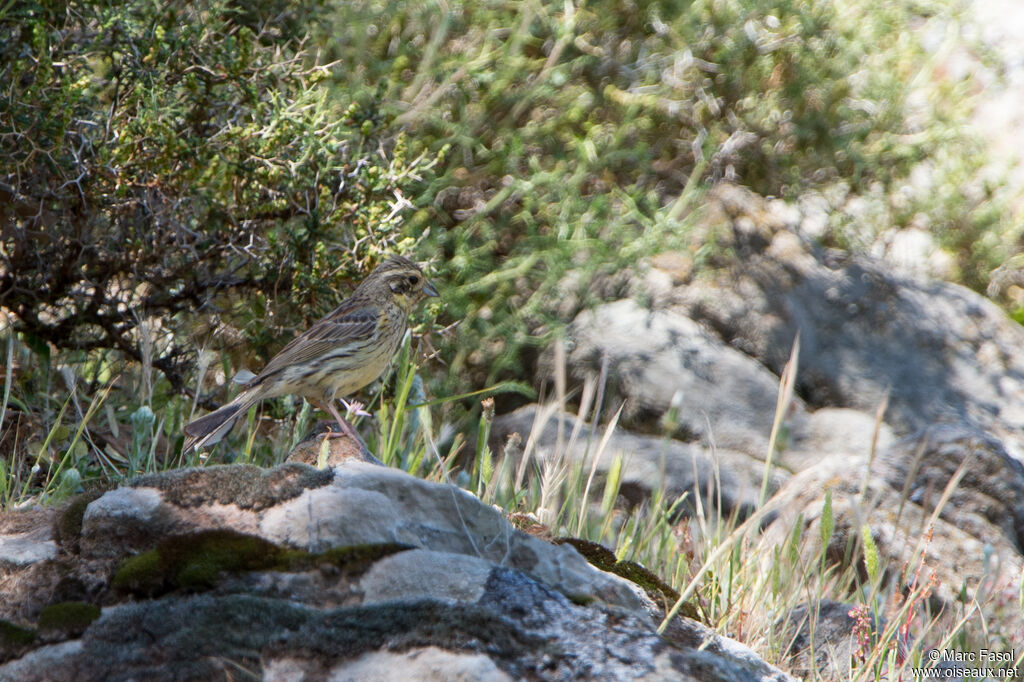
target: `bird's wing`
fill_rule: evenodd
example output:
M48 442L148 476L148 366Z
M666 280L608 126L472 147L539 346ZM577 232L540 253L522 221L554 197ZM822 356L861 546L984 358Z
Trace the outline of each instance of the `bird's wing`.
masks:
M379 317L379 310L373 305L349 306L344 301L340 306L290 342L277 354L271 360L250 385L258 384L270 376L288 366L305 363L343 345L368 339L374 333Z

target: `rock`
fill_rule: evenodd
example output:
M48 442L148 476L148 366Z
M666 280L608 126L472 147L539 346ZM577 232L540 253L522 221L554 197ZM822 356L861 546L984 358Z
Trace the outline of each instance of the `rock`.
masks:
M457 487L432 484L396 471L356 461L334 470L315 470L300 464L287 464L266 472L248 465L172 471L138 479L132 487L112 491L89 505L85 515L81 544L83 557L104 558L152 550L162 537L228 528L280 545L318 554L331 548L386 542L481 557L538 575L566 593L603 601L635 611L643 608L633 591L622 581L600 578L573 549L553 546L512 530L501 514ZM135 504L138 516L129 515Z
M765 237L746 249L746 257L717 272L709 273L659 296L659 305L707 326L728 343L778 374L787 360L794 335L801 334L798 392L811 407L851 407L871 413L889 395L888 423L901 433L910 433L936 421L967 421L986 429L1001 428L1010 433L1024 433L1024 357L1018 351L1024 344L1024 330L988 299L959 285L893 275L888 265L873 259L816 248L780 227L762 249ZM764 201L748 192L746 209L734 209L729 219L736 226L744 215L757 216L765 212ZM1017 457L1024 456L1024 440L1005 443Z
M678 423L674 433L677 437L763 457L771 430L779 388L779 377L751 358L730 347L689 318L673 311L644 309L631 300L619 300L579 314L569 327L571 347L567 357L570 374L578 380L598 376L606 364L607 385L604 404L614 411L625 400L624 425L660 433L662 417L673 407ZM542 364L541 376L550 376L553 366L553 352L548 353ZM803 412L802 400L795 398L792 410L798 415Z
M868 457L830 456L791 477L782 487L775 498L779 512L756 541L769 556L772 548L783 546L793 534L794 525L802 518L802 562L819 561L820 552L825 551L827 565L837 565L838 572L850 569L864 576L862 528L867 527L878 550L883 577L882 590L905 593L906 587L917 579L919 585L931 580L933 612L955 613L962 588L985 609L986 628L995 633L1024 632L1024 620L1018 608L998 608L999 602L1019 593L1019 582L1024 562L1014 539L1009 537L981 512L988 500L985 486L962 480L959 494L964 511L962 516L957 504L950 503L933 522L933 509L945 483L931 494L911 496L904 491L916 489L916 477L901 477L899 471L913 470L912 461L922 449L910 438L893 443L887 451L880 453L867 477ZM823 549L819 540L825 489L831 490L834 530L830 544ZM959 438L947 436L939 440L951 449ZM968 442L965 432L960 433L961 444Z
M885 481L894 490L906 491L909 500L930 511L938 502L948 482L961 465L965 466L965 474L939 516L959 529L992 546L1002 546L1008 542L1019 551L1024 550L1024 466L1009 455L998 440L979 430L962 424L938 424L901 439L882 451Z
M331 467L347 460L363 461L378 464L383 464L359 442L341 432L340 426L333 421L319 421L308 435L294 447L286 459L287 462L297 462L321 468ZM329 438L326 434L333 434Z
M753 651L732 639L719 635L698 622L689 619L677 618L671 622L664 633L665 639L684 649L684 653L680 657L683 669L700 680L710 679L747 680L761 679L764 674L762 661ZM666 671L665 679L678 679ZM722 660L729 661L728 669L723 669Z
M802 678L848 679L851 673L851 663L859 646L854 628L856 621L849 614L855 605L829 600L823 600L811 608L806 604L800 604L790 610L783 619L788 629L784 631L783 641L789 641L787 655L792 658L793 672ZM879 624L873 623L873 631L877 631Z
M405 600L367 607L324 609L317 605L261 600L243 595L186 595L109 608L75 646L59 651L47 646L0 668L0 679L37 680L108 679L111 672L147 679L208 679L222 676L241 666L258 672L264 659L269 663L263 673L292 671L322 679L390 679L410 669L405 667L413 651L433 650L432 663L454 667L434 669L435 679L455 679L469 667L497 678L594 679L767 680L792 679L765 666L740 673L726 657L693 651L677 652L635 618L578 607L513 569L497 569L478 603L455 603L427 600ZM366 677L370 663L399 665L395 670L376 669L374 677ZM591 647L608 648L614 655L602 654ZM714 676L689 674L712 669ZM44 660L50 667L37 667Z
M885 422L876 422L875 416L862 411L846 408L823 408L810 413L807 418L794 426L776 459L776 463L792 473L802 470L829 456L838 455L860 458L868 456L873 447L880 452L889 447L896 440L892 430Z
M53 539L52 522L54 514L51 510L39 508L27 510L0 518L0 571L4 567L18 567L27 566L43 560L53 558L57 552L57 546Z
M367 653L352 661L339 665L329 671L331 679L341 679L347 682L407 682L411 680L430 682L513 682L514 678L502 670L486 655L454 653L434 646L414 648L404 652L376 651ZM313 672L300 661L291 659L287 661L274 661L264 667L268 679L302 679Z
M11 564L17 566L29 565L39 561L55 557L57 552L56 543L51 539L36 539L27 534L13 535L0 536L0 564Z
M458 488L421 481L398 471L356 460L321 471L294 462L267 471L241 465L174 471L144 477L89 502L83 512L73 503L46 520L48 527L61 526L56 557L36 556L30 565L17 567L20 583L6 592L3 607L22 627L7 623L3 633L24 634L16 645L0 647L0 680L210 679L236 675L240 669L266 679L427 679L790 680L744 647L679 617L664 639L655 632L662 613L639 586L593 567L568 544L554 545L513 529L498 511ZM89 599L67 602L68 581Z
M54 508L38 508L0 513L0 621L16 621L37 616L48 602L50 592L56 590L60 577L49 568L58 556L60 549L56 541L54 523L58 513ZM0 633L0 652L4 649L4 636ZM13 633L16 639L23 633Z

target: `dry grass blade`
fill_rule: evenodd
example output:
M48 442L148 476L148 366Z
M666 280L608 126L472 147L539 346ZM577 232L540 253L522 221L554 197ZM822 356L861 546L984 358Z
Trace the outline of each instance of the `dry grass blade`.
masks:
M877 455L877 447L878 439L883 421L884 415L888 408L890 396L890 391L887 389L875 412L873 429L868 462L861 483L859 494L862 504L864 503L872 469Z
M555 413L558 407L557 403L543 406L538 413L531 427L531 432L524 447L521 459L516 472L515 483L515 490L521 490L527 467L536 450L536 444L547 423Z
M555 376L557 406L559 413L556 423L556 452L561 453L565 452L564 443L564 421L560 415L565 412L567 393L566 382L566 357L564 341L560 338L554 343L555 367L556 371Z
M604 433L593 456L587 480L579 500L580 508L578 521L576 531L577 536L581 535L583 531L584 522L586 518L586 509L588 504L589 494L596 471L597 467L606 448L613 434L625 404L623 403L607 425Z
M765 463L763 479L758 503L762 506L767 498L768 483L773 459L782 423L792 403L798 366L800 339L799 333L796 334L789 358L780 377L780 387Z
M712 552L704 561L700 568L680 594L678 599L666 615L658 629L658 633L662 634L687 600L692 596L704 576L710 569L717 562L733 549L735 543L750 529L754 527L780 505L772 500L762 506L729 534Z
M568 475L568 466L565 459L557 454L545 461L542 469L540 489L541 490L539 505L536 512L540 522L546 525L553 525L558 516L557 501L561 488Z
M2 429L10 397L10 393L13 379L13 347L14 337L13 333L9 333L8 338L5 368L5 377L2 404L0 407L0 429Z

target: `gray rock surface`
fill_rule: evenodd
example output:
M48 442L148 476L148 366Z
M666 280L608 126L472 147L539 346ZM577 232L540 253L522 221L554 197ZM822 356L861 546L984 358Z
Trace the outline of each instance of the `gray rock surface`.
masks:
M708 328L729 344L778 374L787 360L794 335L801 334L798 391L810 408L843 407L873 412L888 393L887 423L899 432L909 433L938 420L969 423L1011 434L1024 432L1024 357L1017 350L1024 346L1024 330L987 298L955 284L895 275L880 261L814 247L777 223L765 223L756 245L737 243L745 257L684 287L665 288L641 282L637 286L656 295L656 306L686 316ZM720 212L732 233L740 234L739 225L769 212L764 200L736 188L719 200L730 204ZM1014 439L1006 444L1017 456L1024 455L1024 447Z
M978 429L956 424L938 424L901 439L882 451L880 466L885 483L894 490L906 491L909 500L929 511L935 507L947 484L959 467L964 466L964 477L952 494L949 502L941 511L940 516L974 537L995 547L1010 546L1024 551L1024 466L1009 455L998 440Z
M54 557L57 552L57 546L52 537L52 533L49 528L53 515L51 511L43 508L34 508L20 512L5 519L0 518L0 565L25 566Z
M14 535L0 535L0 563L7 563L19 566L32 564L39 561L55 557L57 552L57 546L51 539L37 540L26 534L16 534Z
M828 679L842 679L851 677L851 666L858 644L854 629L855 621L849 614L854 605L830 600L823 600L816 605L800 604L789 611L784 618L786 627L782 630L789 642L787 654L792 660L793 672L801 678L824 677ZM878 628L879 623L873 623L874 629Z
M807 418L791 430L784 447L776 459L776 464L789 473L800 471L830 456L844 456L856 458L868 457L873 448L879 452L889 447L895 439L892 429L884 422L876 422L875 416L861 411L848 408L821 408L809 414Z
M660 420L671 407L679 410L676 436L764 457L778 396L778 376L750 357L730 347L687 316L670 310L647 310L631 300L620 300L580 313L568 328L571 347L567 358L571 374L578 380L599 375L606 362L607 386L605 405L612 411L625 400L624 425L660 432ZM542 373L554 362L550 353L542 363ZM802 401L795 399L794 410L802 413Z

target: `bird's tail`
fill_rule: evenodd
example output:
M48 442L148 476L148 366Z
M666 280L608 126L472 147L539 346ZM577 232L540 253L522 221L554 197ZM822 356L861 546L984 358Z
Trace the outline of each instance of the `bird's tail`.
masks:
M242 394L232 402L210 413L191 422L182 429L187 438L183 446L183 452L187 452L193 448L197 449L215 444L231 431L239 418L256 401Z

